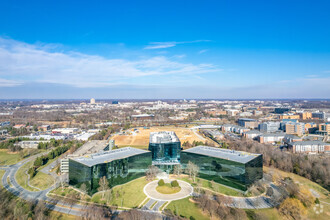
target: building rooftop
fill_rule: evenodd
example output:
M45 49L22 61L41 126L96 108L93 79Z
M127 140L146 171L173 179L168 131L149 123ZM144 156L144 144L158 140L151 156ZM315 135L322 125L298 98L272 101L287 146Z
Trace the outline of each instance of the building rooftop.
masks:
M150 137L149 142L152 143L168 143L181 142L175 133L176 132L170 131L162 131L160 132L152 132L150 133Z
M260 135L263 137L279 137L283 136L283 137L287 134L283 133L267 133Z
M130 157L136 155L149 152L149 151L139 149L130 147L126 147L118 149L114 150L108 151L103 151L98 153L92 154L77 158L73 158L72 160L76 161L89 167L99 164L106 163L116 160Z
M108 143L108 141L106 140L92 140L85 143L85 144L76 150L73 154L69 155L70 156L82 156L86 154L98 153L99 152L103 150L107 147Z
M244 121L256 121L256 119L246 118L240 118L237 120Z
M326 142L318 141L298 141L289 143L291 145L330 145L330 144L324 143Z
M132 115L131 117L135 118L146 117L154 117L154 115L152 114L142 114L138 115Z
M240 151L231 150L205 146L198 146L196 147L190 148L186 150L185 150L181 152L186 152L198 154L213 157L219 158L236 162L241 163L246 163L262 154L257 154Z

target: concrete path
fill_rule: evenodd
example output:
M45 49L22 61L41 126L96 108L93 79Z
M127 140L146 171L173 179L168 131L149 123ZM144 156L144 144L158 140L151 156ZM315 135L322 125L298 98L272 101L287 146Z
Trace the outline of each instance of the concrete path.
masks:
M150 199L143 207L142 209L145 210L150 210L151 206L157 201L153 199Z
M158 179L147 184L144 188L144 192L149 198L160 201L170 201L182 199L188 197L192 195L193 191L193 187L188 183L184 181L178 180L181 189L182 190L177 193L171 194L162 194L157 191L156 188L158 185Z

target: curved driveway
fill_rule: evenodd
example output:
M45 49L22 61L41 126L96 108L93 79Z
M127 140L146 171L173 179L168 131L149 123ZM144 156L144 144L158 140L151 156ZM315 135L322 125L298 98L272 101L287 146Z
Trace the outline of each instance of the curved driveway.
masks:
M44 153L35 155L28 158L14 165L12 165L6 168L6 171L2 178L2 184L5 189L17 196L23 199L28 200L35 203L40 200L47 201L46 206L50 209L67 214L75 215L78 216L82 216L85 206L75 204L69 207L68 205L60 201L54 201L54 199L47 197L47 193L57 187L55 185L45 190L34 192L25 189L18 184L15 178L16 173L20 167ZM7 178L10 183L7 182ZM82 211L77 211L80 209ZM53 203L56 202L56 204Z

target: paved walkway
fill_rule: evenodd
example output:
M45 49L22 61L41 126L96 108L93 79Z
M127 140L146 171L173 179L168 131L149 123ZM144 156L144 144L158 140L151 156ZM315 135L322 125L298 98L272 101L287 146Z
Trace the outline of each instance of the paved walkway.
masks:
M181 191L177 193L171 194L162 194L157 191L156 188L158 185L158 179L147 184L144 188L144 193L150 198L159 201L170 201L182 199L190 196L193 192L193 187L188 183L184 181L178 180L176 181L178 181L181 188Z

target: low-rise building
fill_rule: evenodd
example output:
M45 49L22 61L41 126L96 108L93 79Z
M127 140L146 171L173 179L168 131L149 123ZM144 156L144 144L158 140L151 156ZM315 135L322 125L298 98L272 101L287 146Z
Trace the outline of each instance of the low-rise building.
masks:
M330 135L330 123L326 122L328 123L325 123L319 124L319 128L318 133L324 135Z
M303 139L297 136L290 134L286 134L284 138L283 139L283 143L288 144L292 142L303 141Z
M42 141L35 140L31 141L21 141L15 144L17 145L24 149L26 148L30 148L37 149L40 142L41 143L47 143L50 141Z
M274 144L272 143L282 142L283 138L285 137L285 133L272 133L268 134L263 134L259 136L257 137L259 138L257 138L260 143L267 143Z
M258 125L258 129L261 131L259 132L268 133L278 132L278 131L280 128L280 122L264 122Z
M257 120L249 118L239 118L238 121L238 125L244 127L253 129L258 127L258 123Z
M305 127L304 123L296 123L288 122L290 123L286 123L285 128L285 132L288 134L294 134L300 136L302 136L305 132Z
M298 141L296 142L292 142L288 144L289 149L294 153L307 153L311 154L320 153L330 153L330 145L329 143L325 143L321 141Z
M243 133L243 137L244 137L248 139L255 139L261 135L263 134L259 131L257 130L251 130Z

